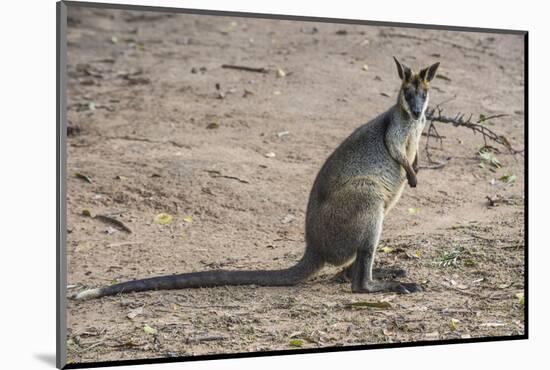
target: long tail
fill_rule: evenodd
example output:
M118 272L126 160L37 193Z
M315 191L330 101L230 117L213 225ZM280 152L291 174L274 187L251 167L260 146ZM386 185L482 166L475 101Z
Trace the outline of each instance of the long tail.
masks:
M251 271L233 270L221 270L205 271L155 277L125 282L104 287L86 290L71 297L77 300L82 300L125 293L155 290L182 289L188 288L211 287L223 285L246 285L275 286L285 286L294 285L306 279L314 274L323 266L323 262L316 256L307 251L296 265L286 269L278 270L255 270Z

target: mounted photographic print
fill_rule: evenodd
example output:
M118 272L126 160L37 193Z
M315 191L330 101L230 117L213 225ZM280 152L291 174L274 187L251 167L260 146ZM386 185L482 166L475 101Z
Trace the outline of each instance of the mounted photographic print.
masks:
M58 12L58 367L79 367L410 346L527 338L526 208L527 106L527 32L408 24L89 3L60 2Z

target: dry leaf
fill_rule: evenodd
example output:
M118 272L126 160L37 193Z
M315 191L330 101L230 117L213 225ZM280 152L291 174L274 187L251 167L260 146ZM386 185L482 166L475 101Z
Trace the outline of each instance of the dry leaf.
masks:
M76 177L85 181L89 183L93 183L92 182L91 178L87 175L77 172L75 173L75 177Z
M449 324L449 326L453 331L457 329L460 322L458 319L452 318Z
M524 305L525 303L524 293L520 293L522 292L515 294L515 296L518 300L521 305Z
M84 209L82 212L82 215L88 217L94 217L92 212L88 209Z
M511 184L515 182L517 177L516 176L516 175L511 174L507 174L500 177L499 180L507 184Z
M158 333L157 329L155 329L146 324L143 328L144 332L148 334L155 335Z
M170 215L165 213L159 213L161 214L157 214L154 218L154 223L163 225L172 223L173 218L174 217Z

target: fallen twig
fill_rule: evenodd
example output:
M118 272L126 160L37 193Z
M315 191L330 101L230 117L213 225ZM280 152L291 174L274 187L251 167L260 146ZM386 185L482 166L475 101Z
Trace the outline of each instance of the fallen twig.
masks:
M107 215L100 214L93 217L91 217L106 223L111 224L124 231L128 233L132 233L131 229L126 226L123 222Z
M499 194L497 194L493 196L485 196L488 201L488 207L495 207L499 205L499 204L512 205L516 205L518 204L517 200L510 198L506 198Z
M237 177L233 176L222 175L220 171L214 170L206 170L204 171L208 173L214 178L224 178L236 180L242 183L249 184L249 181L241 179Z
M140 14L136 16L130 16L125 18L124 20L129 23L133 22L146 21L154 21L165 18L172 17L175 15L173 14L169 14L161 13L159 14L148 15L146 14Z
M494 242L498 240L498 239L493 236L489 237L486 237L472 233L467 234L474 238L491 242Z
M210 341L226 340L227 338L226 336L220 335L203 335L205 336L200 336L190 337L186 338L185 341L187 343L194 343Z
M268 73L269 71L268 69L261 67L260 68L244 66L240 65L234 65L224 64L223 63L222 68L231 69L241 70L245 71L261 73Z
M452 158L453 157L449 157L444 161L439 162L433 161L429 161L432 163L434 163L434 165L421 165L417 168L422 169L440 169L447 165L448 163Z
M147 138L137 137L125 135L126 136L109 136L103 137L104 139L111 140L124 140L131 141L146 142L151 143L166 144L170 144L179 148L189 148L189 146L184 144L179 143L173 140L163 141L152 140Z
M104 343L107 339L108 338L104 338L92 344L87 347L82 349L80 352L83 352L91 350L91 349L96 347Z
M440 139L438 138L444 139L447 137L443 136L437 136L433 134L429 133L426 133L424 132L420 135L428 137L434 137Z

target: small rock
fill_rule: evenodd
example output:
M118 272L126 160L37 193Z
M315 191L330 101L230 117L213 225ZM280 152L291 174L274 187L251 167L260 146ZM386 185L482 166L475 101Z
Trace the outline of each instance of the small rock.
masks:
M138 307L138 308L131 310L127 315L128 318L132 320L139 315L143 313L143 307Z
M295 218L295 216L290 214L286 215L281 221L284 225L285 224L292 222Z

